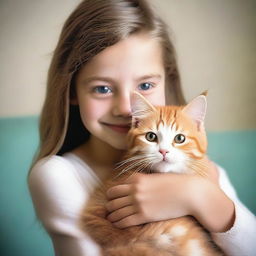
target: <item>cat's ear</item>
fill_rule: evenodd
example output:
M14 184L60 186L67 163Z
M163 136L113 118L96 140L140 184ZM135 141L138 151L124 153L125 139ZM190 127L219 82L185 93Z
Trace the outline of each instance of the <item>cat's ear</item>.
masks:
M131 101L132 119L132 123L134 127L138 127L139 121L141 119L145 118L150 114L156 111L155 107L150 103L140 94L136 92L133 92L131 96Z
M189 103L184 107L182 111L185 113L197 123L199 129L204 126L204 121L206 113L207 106L207 102L205 94L201 94L195 98Z

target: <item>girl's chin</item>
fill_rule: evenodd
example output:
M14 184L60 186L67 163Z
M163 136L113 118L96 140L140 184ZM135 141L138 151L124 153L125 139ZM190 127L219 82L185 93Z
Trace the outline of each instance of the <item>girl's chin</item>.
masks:
M126 139L115 138L117 139L113 141L113 139L111 138L107 139L109 140L105 140L105 144L106 143L115 150L123 150L121 151L127 150L127 144Z

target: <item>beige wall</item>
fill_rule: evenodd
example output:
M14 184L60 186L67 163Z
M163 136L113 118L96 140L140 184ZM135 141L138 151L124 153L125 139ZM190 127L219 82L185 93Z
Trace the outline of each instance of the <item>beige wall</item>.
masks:
M188 100L199 94L206 89L209 89L207 123L207 128L211 130L223 130L256 129L256 123L256 18L256 1L252 0L172 0L151 0L161 14L171 27L172 36L176 47L185 95ZM1 40L0 45L1 58L0 81L0 117L13 116L35 115L39 114L43 101L45 92L46 72L63 23L69 13L81 1L77 0L1 0L0 7Z

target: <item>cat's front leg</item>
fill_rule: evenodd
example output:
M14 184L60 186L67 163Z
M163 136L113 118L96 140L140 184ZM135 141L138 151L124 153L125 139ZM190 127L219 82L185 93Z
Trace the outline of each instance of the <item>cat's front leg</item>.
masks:
M81 221L82 227L85 232L98 244L102 247L108 247L112 244L116 244L125 231L115 227L113 225L107 218L108 211L105 207L107 200L104 192L97 191L92 198L91 198L82 214Z

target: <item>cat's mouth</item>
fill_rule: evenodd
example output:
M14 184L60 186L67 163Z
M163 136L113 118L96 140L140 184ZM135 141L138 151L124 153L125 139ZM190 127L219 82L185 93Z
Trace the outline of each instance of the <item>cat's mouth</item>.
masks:
M169 159L163 158L162 158L160 162L165 163L169 163L171 162L167 160Z
M160 158L158 162L159 163L172 164L174 161L167 157L164 157L164 156Z

